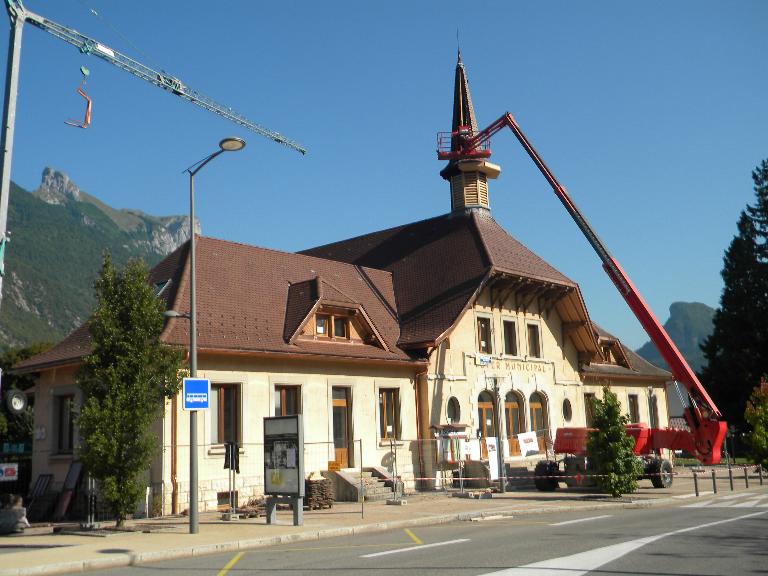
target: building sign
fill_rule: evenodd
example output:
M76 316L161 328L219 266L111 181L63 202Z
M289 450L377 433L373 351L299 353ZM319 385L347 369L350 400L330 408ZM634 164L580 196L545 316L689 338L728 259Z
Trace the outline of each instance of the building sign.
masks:
M284 416L264 418L264 481L265 485L264 494L269 495L278 495L298 497L304 497L304 456L303 429L301 415Z
M19 463L0 463L0 481L18 481L18 471Z
M522 456L534 455L539 453L539 447L536 432L526 432L517 435L521 453Z
M484 366L502 372L516 372L528 374L535 373L546 373L549 367L548 364L540 362L530 362L505 358L494 357L489 355L475 354L475 364L479 366Z
M209 409L210 397L210 380L203 378L183 378L183 385L182 393L183 403L183 410L191 411L204 410Z

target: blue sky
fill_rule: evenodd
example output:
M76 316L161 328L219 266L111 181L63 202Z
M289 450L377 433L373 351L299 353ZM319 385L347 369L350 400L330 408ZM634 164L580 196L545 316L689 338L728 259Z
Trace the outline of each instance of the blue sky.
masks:
M198 1L26 0L26 8L77 30L178 78L191 87L309 148L305 157L208 113L30 26L25 27L12 179L27 189L36 189L45 165L64 172L85 191L114 206L163 215L188 212L188 182L182 170L215 149L222 136L237 135L249 141L245 151L220 157L197 176L197 209L204 234L234 241L292 251L448 212L448 185L437 175L443 165L435 159L435 133L450 129L457 27L479 124L485 126L509 110L663 322L673 301L683 300L718 305L722 256L735 231L739 211L754 198L750 172L768 153L768 77L766 71L768 2L659 1L423 2ZM502 175L491 187L492 214L506 230L582 286L591 317L635 348L648 339L602 271L598 260L510 132L494 138L492 160L502 166ZM83 103L75 93L83 64L91 70L86 89L93 99L93 124L86 130L68 127L63 120L82 116ZM0 32L7 46L7 24Z

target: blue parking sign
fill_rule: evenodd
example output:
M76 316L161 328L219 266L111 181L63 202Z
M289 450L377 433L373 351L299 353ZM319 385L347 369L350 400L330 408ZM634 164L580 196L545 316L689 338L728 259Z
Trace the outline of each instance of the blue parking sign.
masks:
M187 410L191 411L198 410L205 410L209 409L210 391L210 380L205 378L183 378L183 410Z

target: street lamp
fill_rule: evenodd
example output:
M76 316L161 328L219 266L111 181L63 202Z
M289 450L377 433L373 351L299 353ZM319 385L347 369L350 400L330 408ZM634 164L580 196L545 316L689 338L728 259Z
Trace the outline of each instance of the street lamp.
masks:
M190 377L194 379L197 375L197 327L196 304L196 257L194 223L195 219L195 206L194 202L195 190L194 178L197 173L212 160L224 152L233 152L241 150L245 147L246 143L242 138L230 137L219 141L219 149L191 166L184 171L189 174L190 208L190 297L189 311L190 329L189 355ZM189 512L189 534L195 534L199 532L198 513L198 469L197 454L198 450L196 410L191 410L190 415L190 489ZM168 311L166 315L172 317L188 317L175 311Z

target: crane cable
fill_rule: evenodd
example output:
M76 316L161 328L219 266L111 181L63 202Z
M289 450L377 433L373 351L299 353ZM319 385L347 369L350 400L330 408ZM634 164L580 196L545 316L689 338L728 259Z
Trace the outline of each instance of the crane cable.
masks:
M163 68L143 51L131 39L99 12L94 8L86 4L85 0L77 0L81 7L99 20L131 47L135 52L143 58L143 61L148 63L153 67L162 70Z

